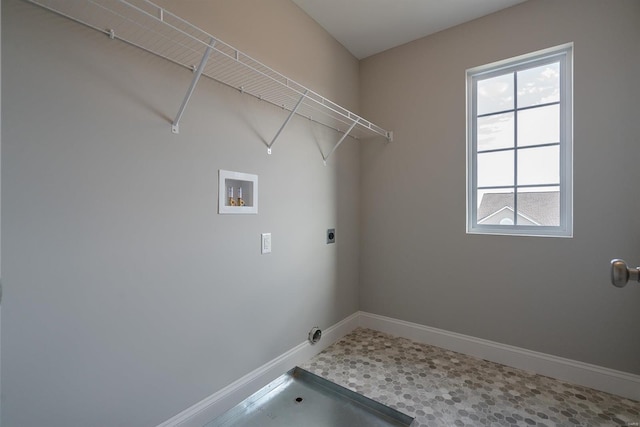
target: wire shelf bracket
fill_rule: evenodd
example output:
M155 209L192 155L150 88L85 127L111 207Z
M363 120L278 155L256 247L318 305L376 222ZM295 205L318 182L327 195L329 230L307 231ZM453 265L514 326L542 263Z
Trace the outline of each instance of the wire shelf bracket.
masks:
M306 96L309 90L305 90L305 91L289 114L287 118L278 131L272 140L270 144L268 144L267 149L268 154L273 153L271 148L280 135L281 133L288 124L299 108Z
M213 48L215 44L215 39L211 38L210 44L205 51L199 65L196 70L191 84L187 91L186 95L172 124L172 132L176 134L179 133L179 122L194 91L198 81L202 74L210 56Z
M170 61L196 73L171 126L172 133L179 133L181 120L198 81L203 76L291 112L267 147L268 153L295 114L342 133L345 128L349 129L328 154L322 156L325 162L348 136L356 140L379 136L391 143L394 134L359 116L272 69L181 18L147 0L24 0L101 32L113 39L119 40Z
M323 161L325 166L327 165L327 161L329 158L338 148L344 141L353 129L358 123L359 119L356 119L346 132L345 132L339 140L333 147L327 155L323 155Z

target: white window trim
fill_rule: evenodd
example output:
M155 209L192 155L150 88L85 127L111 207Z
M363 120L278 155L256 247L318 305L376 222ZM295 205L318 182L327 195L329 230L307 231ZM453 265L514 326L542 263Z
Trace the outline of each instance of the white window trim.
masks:
M505 60L466 70L467 86L467 203L467 234L481 234L573 238L573 82L573 42ZM474 84L477 77L481 76L485 78L492 74L500 75L512 69L516 69L531 65L536 62L543 62L552 58L560 59L561 75L560 112L560 222L560 226L502 225L494 225L478 224L477 220L476 179L476 146L474 120L476 116L476 108Z

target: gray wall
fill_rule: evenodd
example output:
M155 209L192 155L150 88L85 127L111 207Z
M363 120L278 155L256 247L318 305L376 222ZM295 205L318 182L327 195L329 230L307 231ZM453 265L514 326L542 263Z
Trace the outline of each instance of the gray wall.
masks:
M631 263L640 263L640 200L637 196L640 179L640 121L638 115L640 60L640 5L639 1L531 0L520 5L382 53L361 62L361 103L363 116L395 130L395 142L386 146L362 146L361 306L362 310L629 372L640 375L640 309L640 286L634 285L621 290L609 285L609 259L620 256ZM574 41L574 239L465 235L465 69L561 44Z
M328 327L358 310L359 202L359 144L347 141L325 168L316 143L327 149L339 138L335 132L303 120L293 120L268 157L263 140L269 141L287 116L286 112L209 80L201 80L182 121L180 135L170 134L170 123L192 79L192 72L22 1L2 1L2 105L2 271L5 291L2 314L2 426L153 426L169 418L300 343L312 326ZM358 100L358 62L289 0L253 1L189 2L181 14L189 19L200 14L198 25L331 99L356 109ZM217 215L218 168L259 175L259 215ZM261 232L273 233L273 254L260 256ZM325 245L325 231L332 226L338 229L337 245ZM184 1L164 2L179 14ZM216 31L215 22L233 19Z

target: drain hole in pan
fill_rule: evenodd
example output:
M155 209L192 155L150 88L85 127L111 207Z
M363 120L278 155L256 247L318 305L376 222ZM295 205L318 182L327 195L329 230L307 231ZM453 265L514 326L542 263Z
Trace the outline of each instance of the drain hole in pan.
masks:
M303 401L303 398L302 397L298 397L294 400L298 403L299 403Z

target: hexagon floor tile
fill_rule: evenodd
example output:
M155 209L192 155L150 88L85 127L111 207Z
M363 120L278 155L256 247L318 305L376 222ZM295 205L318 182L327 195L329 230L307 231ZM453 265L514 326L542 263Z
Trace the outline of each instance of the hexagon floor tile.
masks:
M640 402L579 386L432 346L418 343L369 329L358 328L300 367L416 418L411 427L454 426L640 426Z

